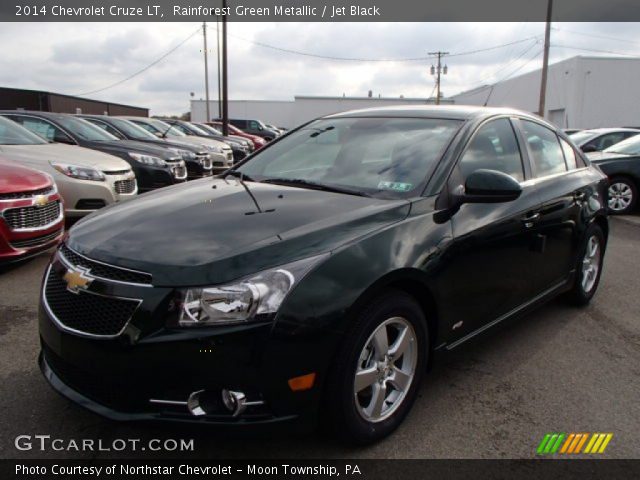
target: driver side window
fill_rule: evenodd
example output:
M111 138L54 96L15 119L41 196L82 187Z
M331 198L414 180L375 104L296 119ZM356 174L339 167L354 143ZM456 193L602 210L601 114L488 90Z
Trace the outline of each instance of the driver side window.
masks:
M459 165L463 178L467 178L472 173L480 169L487 169L499 171L507 174L522 182L524 178L523 164L520 151L511 122L505 118L488 122L478 130L468 145Z

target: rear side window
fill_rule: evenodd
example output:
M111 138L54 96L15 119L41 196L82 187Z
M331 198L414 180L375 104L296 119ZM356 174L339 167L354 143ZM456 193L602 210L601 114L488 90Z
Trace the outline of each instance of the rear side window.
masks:
M569 143L562 139L560 139L561 146L564 153L566 164L569 170L573 170L578 168L578 164L576 154L573 148L569 144Z
M533 165L535 177L542 177L567 171L563 151L557 136L552 130L533 122L525 120L521 120L522 129L525 136Z
M523 166L519 148L511 122L507 118L490 121L479 129L469 144L461 160L459 166L464 179L478 169L485 169L496 170L510 175L520 182L524 180Z

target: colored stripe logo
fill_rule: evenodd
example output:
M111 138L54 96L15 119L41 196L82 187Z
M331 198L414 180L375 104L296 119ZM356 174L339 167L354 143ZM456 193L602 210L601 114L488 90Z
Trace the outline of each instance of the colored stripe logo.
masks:
M600 454L604 453L613 436L613 433L549 433L544 436L537 449L537 455L562 454Z

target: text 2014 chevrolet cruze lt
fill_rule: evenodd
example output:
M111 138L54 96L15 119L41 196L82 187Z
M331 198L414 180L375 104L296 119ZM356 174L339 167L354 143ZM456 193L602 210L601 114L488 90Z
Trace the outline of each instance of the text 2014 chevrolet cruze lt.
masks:
M316 120L284 136L220 178L200 180L147 195L126 204L109 207L77 224L55 255L44 279L40 305L41 368L55 390L95 412L116 419L159 419L207 422L220 426L313 425L319 417L354 442L371 442L388 434L399 425L413 404L422 378L437 352L455 348L485 330L563 292L577 304L586 304L597 290L607 238L606 179L558 130L542 120L518 111L459 107L406 107L348 112Z

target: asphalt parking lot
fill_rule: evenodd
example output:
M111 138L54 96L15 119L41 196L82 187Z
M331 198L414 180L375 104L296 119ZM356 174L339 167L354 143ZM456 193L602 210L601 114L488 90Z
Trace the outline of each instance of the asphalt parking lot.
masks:
M290 437L284 434L275 438L223 438L210 430L157 425L123 424L105 420L70 403L53 392L42 377L36 364L38 342L36 314L40 280L48 258L47 254L0 272L0 458L93 458L157 456L170 457L188 454L139 452L61 452L19 451L14 446L15 436L44 434L63 439L166 438L195 438L194 457L245 458L532 458L540 441L547 432L612 432L614 436L605 454L607 458L640 458L640 292L638 276L640 271L640 217L612 219L610 240L600 289L591 305L584 309L576 309L557 301L446 358L424 381L420 397L406 421L393 436L371 447L354 449L318 435Z

